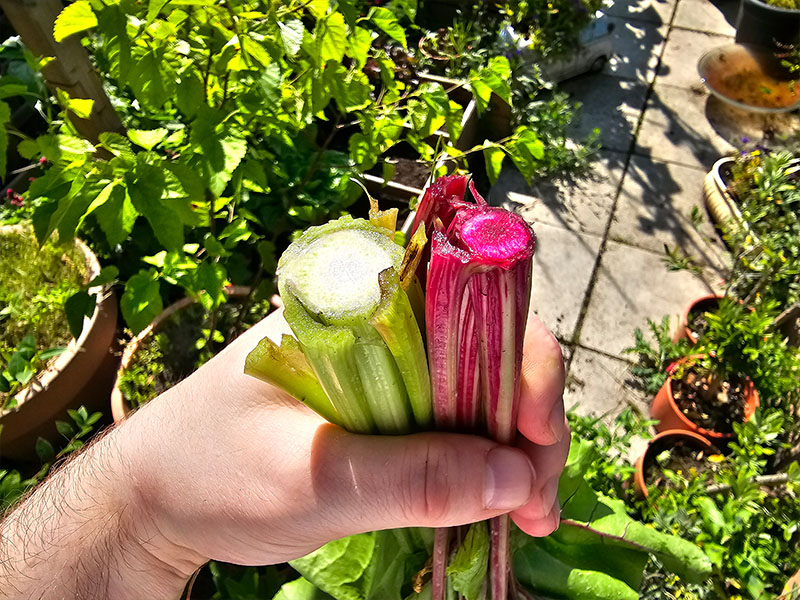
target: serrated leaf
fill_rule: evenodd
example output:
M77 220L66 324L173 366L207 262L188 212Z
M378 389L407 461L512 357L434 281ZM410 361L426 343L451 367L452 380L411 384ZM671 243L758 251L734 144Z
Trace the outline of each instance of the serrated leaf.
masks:
M163 304L160 294L158 275L153 269L141 271L129 279L125 286L125 290L120 300L120 309L128 326L135 335L146 327L163 309Z
M499 177L506 154L504 150L501 147L493 145L488 145L483 150L487 174L491 183L494 184Z
M104 54L108 61L110 74L121 85L126 84L132 67L131 50L131 41L127 32L127 17L120 3L109 3L97 14L98 28L102 36Z
M281 101L281 85L282 75L280 65L276 63L272 63L268 67L264 69L261 75L256 81L257 88L264 100L267 107L272 110L278 109Z
M94 215L110 246L114 247L126 240L132 229L138 214L129 197L125 184L118 184L112 189L106 202L94 210Z
M293 57L297 54L301 47L305 31L302 21L298 19L291 19L287 21L278 23L282 42L286 53L289 57Z
M333 13L327 19L318 21L315 31L315 35L319 41L320 46L320 59L323 64L330 60L341 64L347 44L347 31L343 15L340 13Z
M311 0L307 2L306 1L305 5L315 18L319 19L325 16L329 8L330 4L329 0Z
M66 301L64 305L66 316L70 331L74 338L79 338L83 329L84 322L84 318L91 318L94 312L96 305L96 294L91 295L84 291L79 291L70 296Z
M194 117L197 113L198 109L205 103L204 88L203 83L194 69L185 69L181 74L180 81L176 90L176 103L179 110L186 116L190 118Z
M356 67L360 69L364 67L367 61L372 43L373 34L370 30L356 26L353 31L349 39L350 42L347 47L347 53L353 60Z
M221 264L213 262L204 262L197 269L195 273L195 284L200 302L206 310L211 310L219 306L225 302L226 296L224 292L224 288L227 278L227 273L225 269Z
M95 27L98 23L97 18L91 6L89 0L78 0L64 8L55 20L53 31L53 35L56 42L60 42L69 36Z
M114 155L131 161L135 160L135 156L130 141L120 134L112 132L104 132L99 134L99 139L100 145Z
M392 39L402 45L404 49L407 49L407 43L404 29L395 16L389 9L382 7L373 7L368 14L367 18Z
M464 596L466 600L480 600L482 588L488 568L489 550L489 536L487 523L479 522L471 525L462 545L458 549L455 555L447 568L446 572L455 590Z
M40 153L38 145L34 140L25 139L20 142L17 146L17 152L24 158L29 160L33 158Z
M127 132L128 138L135 144L147 150L151 150L165 139L169 132L164 128L158 128L153 130L146 130L128 129Z
M135 209L148 220L156 237L163 247L170 251L179 251L184 242L183 233L183 222L174 209L172 203L177 201L163 199L166 188L166 181L164 173L160 168L140 160L133 171L126 174L128 194Z

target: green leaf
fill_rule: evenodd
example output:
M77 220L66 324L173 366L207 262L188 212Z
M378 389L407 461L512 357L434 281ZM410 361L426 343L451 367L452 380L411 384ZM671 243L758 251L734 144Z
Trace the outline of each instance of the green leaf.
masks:
M283 585L273 600L335 600L333 597L323 592L303 577Z
M198 296L200 302L206 310L211 310L223 304L226 300L226 295L224 292L224 288L227 278L227 273L225 269L221 264L214 262L203 262L195 272L195 285Z
M128 326L135 335L150 324L152 320L162 312L163 306L157 272L152 269L140 271L129 279L125 286L124 292L120 300L120 307L124 318Z
M294 57L300 50L305 32L305 29L301 20L297 19L291 19L287 21L278 23L282 43L287 56Z
M161 10L170 0L149 0L147 13L146 18L146 22L150 23L157 18Z
M134 223L139 214L130 199L125 185L121 183L113 187L106 202L94 210L94 215L110 246L113 247L125 241L132 230Z
M483 584L487 573L489 556L489 536L487 523L481 522L471 525L462 545L458 549L446 572L452 583L454 589L468 600L480 600Z
M273 63L264 69L261 75L256 81L257 88L264 99L267 107L274 111L280 107L281 97L281 89L282 75L279 63Z
M58 432L61 435L67 439L71 439L75 435L76 431L73 425L64 421L57 420L55 424Z
M94 99L73 98L63 94L67 97L64 107L81 119L90 119L94 103Z
M19 142L17 148L17 152L24 158L29 160L36 156L40 153L38 144L32 140L26 139ZM0 157L4 154L0 153Z
M63 9L54 22L53 35L56 42L60 42L69 36L95 27L98 23L96 16L90 4L89 0L77 0Z
M113 282L116 280L119 274L119 269L112 264L101 269L100 273L89 282L86 287L89 288L100 286L104 286Z
M115 156L123 158L127 160L134 161L135 157L130 141L120 134L112 132L104 132L99 134L99 141L101 146Z
M486 145L483 150L487 174L491 183L494 184L499 177L506 154L502 147L490 144L487 139L485 142Z
M10 119L10 107L4 102L0 101L0 177L5 178L7 165L7 157L8 135L6 129L6 125Z
M110 74L121 85L126 84L132 67L131 48L131 41L127 32L127 16L124 11L121 4L114 3L105 5L97 15L99 32L102 36L104 54L108 61Z
M127 132L128 138L135 144L147 150L151 150L164 140L164 139L169 133L167 129L161 128L151 130L146 130L128 129Z
M348 42L347 37L347 31L343 15L340 13L333 13L324 20L319 21L315 30L316 35L320 45L320 59L323 64L331 60L337 63L341 63Z
M493 92L509 105L511 101L511 91L509 81L511 73L509 60L502 56L497 56L490 59L488 65L476 71L470 71L469 80L479 113L483 112L488 106Z
M326 15L329 8L330 4L329 0L311 0L307 2L306 1L305 5L315 18L320 19Z
M84 291L79 291L70 296L66 301L64 307L70 331L74 338L78 339L83 329L84 318L90 318L94 313L96 305L96 294L90 294Z
M134 170L126 174L128 193L135 209L147 219L157 239L169 251L179 251L184 243L182 221L172 205L177 200L163 200L166 184L164 172L158 167L139 160Z
M6 378L2 372L0 372L0 392L5 393L10 392L11 388L10 382Z
M395 16L389 9L382 7L373 7L367 15L367 19L371 20L374 24L391 38L401 44L407 50L407 43L404 29Z
M55 450L50 442L42 437L38 437L35 446L36 453L42 463L51 463L55 458L56 454Z
M79 176L74 181L68 193L58 200L58 206L51 216L46 233L46 238L54 231L58 231L59 241L64 242L73 239L78 228L82 223L91 204L108 184L108 181L94 178L86 178Z
M349 43L346 49L348 54L353 60L357 68L362 69L365 65L367 61L372 43L373 34L370 30L356 26L353 31L349 39Z
M187 68L181 73L179 82L176 91L176 96L175 100L178 108L186 117L193 118L197 113L199 108L205 104L205 94L203 82L200 78L195 69Z

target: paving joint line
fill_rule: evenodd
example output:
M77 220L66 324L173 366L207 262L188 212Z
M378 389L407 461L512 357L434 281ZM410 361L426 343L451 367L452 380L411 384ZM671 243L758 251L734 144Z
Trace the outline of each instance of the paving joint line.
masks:
M580 313L571 337L573 347L581 346L579 340L593 292L595 288L600 267L608 242L609 234L617 208L622 189L636 146L641 127L646 113L648 103L652 95L658 77L658 73L671 35L680 0L677 0L671 12L664 41L659 53L654 70L653 80L649 82L626 157L621 177L615 193L614 200L590 277L582 302ZM565 373L569 376L576 352L572 351L565 367Z

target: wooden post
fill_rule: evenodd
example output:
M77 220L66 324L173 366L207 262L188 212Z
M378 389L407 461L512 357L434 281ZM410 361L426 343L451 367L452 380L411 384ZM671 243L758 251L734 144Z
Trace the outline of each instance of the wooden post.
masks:
M71 97L95 100L90 119L82 119L70 112L70 120L81 135L96 145L100 133L110 131L124 134L125 129L102 86L101 81L77 35L58 43L53 38L53 24L63 8L61 0L0 0L0 6L27 48L40 57L56 58L43 68L43 74L49 86L65 90Z

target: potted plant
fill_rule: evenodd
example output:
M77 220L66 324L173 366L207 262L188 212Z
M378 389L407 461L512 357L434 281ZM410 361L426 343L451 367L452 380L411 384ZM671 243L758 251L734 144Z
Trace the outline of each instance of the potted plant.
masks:
M717 451L709 440L695 432L680 430L665 430L649 441L645 451L636 462L634 478L637 495L646 499L649 495L648 488L652 486L663 488L671 486L670 473L696 475L703 472L707 467L706 457Z
M111 393L111 410L115 423L123 420L135 409L181 381L208 360L241 332L265 316L270 310L270 302L263 300L255 300L251 288L244 286L228 286L224 290L227 301L210 310L195 298L185 297L169 306L154 319L152 323L127 343Z
M771 48L778 52L785 52L800 41L800 3L796 0L741 0L740 8L737 20L737 27L736 42L742 44L752 44Z
M34 458L37 437L54 440L59 437L54 421L80 405L95 408L104 402L111 384L116 358L112 353L117 317L117 304L113 293L105 293L101 285L90 287L86 295L80 295L89 302L82 310L72 322L78 335L74 337L65 315L65 305L72 295L83 291L101 272L97 258L87 246L79 240L59 246L47 242L40 248L31 228L24 225L0 227L0 318L3 324L0 339L0 424L2 428L1 456L19 459Z
M699 298L692 302L687 308L683 316L678 330L674 339L676 343L682 339L688 339L692 344L696 344L707 328L707 324L705 313L711 312L715 312L719 307L722 297L717 295L707 295Z

